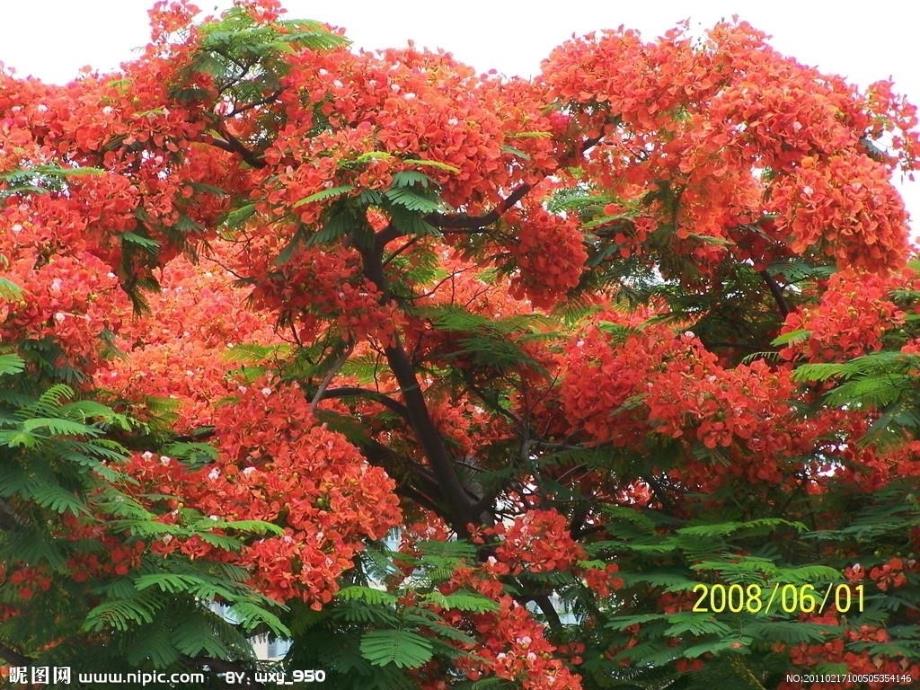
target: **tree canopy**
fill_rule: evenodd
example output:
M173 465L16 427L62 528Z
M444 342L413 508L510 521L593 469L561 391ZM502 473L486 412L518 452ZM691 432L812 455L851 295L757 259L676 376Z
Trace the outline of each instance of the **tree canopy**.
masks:
M904 206L891 180L920 166L916 109L882 80L865 90L776 52L762 33L738 19L697 35L680 26L652 42L625 28L574 38L555 48L532 80L477 73L448 54L409 47L368 53L350 46L343 31L312 21L287 19L275 0L258 0L204 18L185 1L155 4L150 44L113 74L90 71L61 87L0 70L0 656L10 665L69 665L76 669L255 670L250 637L262 634L291 641L284 669L324 669L335 689L597 690L611 688L889 688L920 677L920 486L920 272ZM871 681L809 682L789 674L888 674Z

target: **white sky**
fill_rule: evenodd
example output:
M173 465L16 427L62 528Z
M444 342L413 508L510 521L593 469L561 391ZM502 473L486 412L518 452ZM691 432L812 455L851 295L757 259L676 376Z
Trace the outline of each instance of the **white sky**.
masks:
M907 94L914 103L920 103L920 58L917 53L916 31L920 23L920 3L909 0L868 3L864 1L752 0L564 0L560 2L476 0L457 2L414 0L363 2L355 0L283 0L291 18L313 18L344 27L356 46L370 48L401 46L413 38L419 46L441 47L482 71L494 68L505 74L533 75L550 49L573 34L622 25L640 30L647 39L656 36L686 17L695 25L707 25L736 14L773 36L772 43L777 49L828 72L840 74L862 87L878 79L893 77L897 91ZM15 68L20 76L31 74L53 82L68 82L84 64L101 69L114 68L147 40L147 9L153 0L0 0L0 62ZM920 219L920 183L898 183L914 219ZM196 3L206 11L228 3L200 0ZM916 235L918 221L912 223Z

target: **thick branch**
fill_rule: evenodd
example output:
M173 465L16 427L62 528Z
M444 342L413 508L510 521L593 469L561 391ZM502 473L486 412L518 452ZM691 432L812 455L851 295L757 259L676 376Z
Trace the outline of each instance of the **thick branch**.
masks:
M477 521L470 498L457 473L442 436L431 418L410 358L401 343L398 335L393 335L393 341L383 350L390 368L400 387L405 403L407 419L432 469L442 493L449 503L451 525L460 536L467 536L467 524ZM375 284L382 294L382 299L388 299L389 295L381 257L382 245L378 243L376 247L361 249L365 276Z
M759 273L767 285L777 305L779 312L784 320L791 310L783 292L783 289L769 273L766 269L759 272Z
M430 463L439 485L450 504L452 526L461 536L467 536L466 524L476 521L477 516L472 510L471 501L456 472L441 435L431 418L412 365L398 338L394 337L395 343L385 348L385 354L391 369L401 388L406 404L409 422L415 432L416 437Z
M255 168L260 168L265 167L266 163L262 157L248 148L238 139L231 134L225 131L219 131L222 138L208 137L201 139L202 142L216 147L229 152L238 154L246 163Z
M330 365L310 403L310 410L312 414L323 397L326 389L342 367L353 350L353 346L347 346Z
M476 230L495 223L504 213L518 202L534 187L530 184L524 183L517 187L491 211L485 214L477 216L470 216L463 214L430 214L425 218L428 222L441 228L456 228Z
M533 599L546 618L549 625L552 630L557 631L561 630L562 626L561 620L548 595L541 595Z

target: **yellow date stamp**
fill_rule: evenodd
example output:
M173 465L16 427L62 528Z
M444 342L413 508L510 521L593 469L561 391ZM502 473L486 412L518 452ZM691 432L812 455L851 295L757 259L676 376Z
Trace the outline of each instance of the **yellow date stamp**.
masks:
M840 613L862 613L865 607L865 593L863 584L832 583L818 587L812 584L775 583L766 587L759 584L716 584L697 583L691 590L698 596L691 610L695 613L744 613L768 615L772 613L799 614L822 614L829 606Z

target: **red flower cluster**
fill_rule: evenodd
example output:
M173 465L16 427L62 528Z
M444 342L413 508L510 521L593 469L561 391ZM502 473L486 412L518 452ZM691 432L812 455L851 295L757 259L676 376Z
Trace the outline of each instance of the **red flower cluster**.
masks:
M561 398L566 418L572 427L580 428L597 441L610 441L622 446L637 440L647 431L646 417L636 404L650 386L649 376L653 367L662 366L667 359L689 356L690 338L684 344L666 328L656 326L640 335L626 335L616 347L612 346L610 336L600 328L612 323L616 329L626 332L642 323L649 312L640 312L629 315L606 312L598 316L597 324L587 328L568 344L563 364L565 375L561 388Z
M907 170L915 168L920 144L915 107L892 95L889 83L875 84L864 97L841 79L826 76L776 52L765 41L765 36L743 22L717 24L702 45L682 30L670 31L660 42L644 43L636 32L619 30L574 39L557 48L544 64L542 80L571 111L584 132L604 132L606 145L589 156L583 170L603 181L606 188L622 200L652 199L643 203L656 217L656 224L674 233L669 251L690 254L705 271L713 268L730 252L740 259L776 259L779 246L800 255L813 246L844 264L870 268L897 265L906 254L908 233L903 205L887 177L897 161ZM876 141L888 133L896 138L895 153L878 163L867 154L866 141ZM757 233L738 233L739 229L757 225L777 241L774 247L762 244ZM778 214L775 224L768 221L767 213ZM662 198L662 187L675 197Z
M499 538L499 544L494 553L498 561L492 568L495 573L519 574L523 572L538 573L556 570L571 570L585 555L584 549L572 539L565 516L553 510L531 510L518 517L509 525L499 524L484 531Z
M16 593L21 601L28 601L38 592L46 592L52 587L52 579L48 571L42 567L23 566L14 569L8 573L0 569L0 584L5 583L18 587Z
M58 256L42 261L32 251L22 251L6 273L6 278L22 290L19 296L0 295L0 340L9 342L22 338L54 337L62 347L68 360L86 370L93 370L100 362L101 336L104 331L113 331L118 328L122 315L118 307L127 305L127 298L121 290L115 275L96 256L83 252L70 256Z
M309 342L334 325L345 338L356 340L372 337L388 344L402 320L402 315L393 304L381 303L379 289L362 274L359 255L353 250L342 248L304 248L295 250L289 260L279 267L276 259L293 234L264 236L249 243L245 250L232 258L231 262L247 275L256 276L251 297L257 307L277 313L283 319L296 323L301 341ZM291 230L285 224L281 230Z
M907 215L900 196L890 183L888 169L865 154L836 155L821 163L814 157L804 157L795 172L778 180L772 191L769 207L778 213L775 229L780 237L788 233L788 243L793 252L801 254L809 247L816 246L843 265L870 269L898 265L907 253Z
M228 247L215 242L211 247L210 258L195 266L185 259L172 260L160 273L161 290L149 296L150 308L157 318L135 318L128 303L112 314L120 320L116 343L124 356L110 359L95 373L95 384L136 405L137 414L144 416L143 403L150 396L175 403L176 427L184 431L213 422L215 402L237 391L238 384L227 372L242 364L232 359L234 345L255 343L268 347L281 345L268 313L247 306L247 290L232 287L233 276L223 267L232 255Z
M602 330L605 322L590 328L568 349L565 366L567 375L561 391L568 418L600 441L609 440L623 445L637 441L646 433L653 431L677 438L691 432L705 447L729 446L737 440L745 441L753 451L764 452L772 439L766 437L790 411L787 402L794 388L787 372L773 371L761 361L729 369L722 368L715 355L707 351L692 333L676 334L668 326L649 326L633 332L628 332L636 318L615 316L626 333L622 338L612 338Z
M501 610L487 621L481 621L477 626L477 631L486 641L476 652L486 659L488 671L496 677L519 682L524 690L581 690L581 679L566 667L561 660L554 657L555 646L547 641L543 632L543 626L536 622L527 610L509 597L503 597L500 602ZM472 669L466 672L469 679L476 680L482 675L480 671Z
M526 295L535 306L542 308L550 307L578 284L587 256L583 243L583 236L574 219L564 219L549 213L540 207L529 208L524 214L509 214L508 221L519 226L511 253L518 265L520 272L512 281L510 293L519 300Z
M619 567L617 563L608 563L602 568L587 568L584 572L584 578L588 587L600 597L607 597L611 595L613 591L620 589L624 586L624 582L622 578L618 577Z
M500 192L520 182L534 182L557 167L556 145L548 135L554 128L551 117L540 112L547 99L542 90L522 81L505 82L491 75L477 76L473 70L454 61L448 54L409 49L355 54L344 49L325 52L305 51L291 57L283 101L286 124L265 155L272 167L287 171L280 179L279 194L268 198L284 214L292 203L325 189L345 184L375 189L389 187L393 173L407 168L422 170L440 184L444 198L451 204L469 204L474 211L500 199ZM303 206L305 224L314 222L323 204ZM331 124L332 128L316 136L314 125L320 116ZM523 154L529 165L520 165Z
M197 538L185 541L174 539L155 545L158 552L180 551L192 557L230 558L251 570L255 586L280 602L299 597L317 609L330 601L337 589L337 577L352 565L352 558L362 547L364 538L379 539L401 519L393 483L381 469L369 466L357 450L344 437L321 426L312 425L308 405L298 389L263 382L243 391L235 403L218 408L214 419L220 456L216 463L191 471L175 459L148 454L134 455L130 471L146 488L179 497L185 506L222 520L263 520L280 526L285 534L262 538L245 546L238 556L224 553Z
M729 474L740 473L756 482L781 481L784 472L777 462L784 456L808 451L828 423L798 423L792 402L797 394L788 369L773 369L761 360L727 369L691 332L679 333L664 325L640 325L647 313L628 314L604 313L568 347L563 363L565 375L561 388L561 398L571 429L585 431L593 440L627 446L639 446L648 434L662 434L711 449L724 448L737 460L728 470ZM673 474L709 485L718 479L698 462L687 462ZM748 461L753 453L759 459L755 464Z
M806 332L801 339L796 339L780 352L785 358L801 355L813 361L843 361L879 349L882 345L882 335L903 322L905 314L894 302L892 292L896 287L911 289L911 285L920 285L917 276L909 271L892 275L882 275L849 270L835 273L828 280L817 304L789 313L781 333L790 333L802 330Z
M880 566L871 569L869 573L869 578L875 582L877 587L882 591L886 591L890 588L894 589L905 586L908 582L907 571L915 571L920 570L917 566L917 561L912 559L906 562L901 557L895 557Z
M546 639L544 627L536 621L527 609L502 591L502 583L484 574L476 573L468 569L458 569L446 587L447 591L462 586L467 586L496 601L500 608L495 612L469 615L458 611L443 612L445 619L459 627L470 627L479 639L473 655L460 658L459 666L469 679L474 681L490 675L506 680L518 682L524 690L582 690L581 678L571 670L555 655L563 651Z

